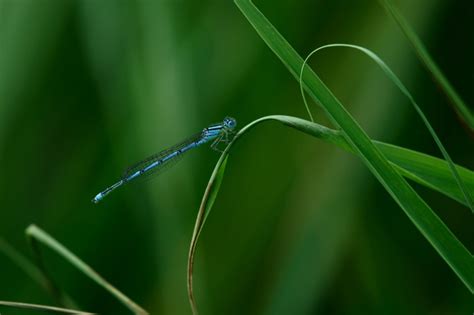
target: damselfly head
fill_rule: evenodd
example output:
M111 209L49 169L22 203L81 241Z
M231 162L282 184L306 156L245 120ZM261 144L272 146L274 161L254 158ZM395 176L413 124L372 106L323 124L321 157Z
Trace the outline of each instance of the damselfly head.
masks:
M225 117L223 123L225 127L231 130L233 130L237 125L237 123L235 119L231 117Z

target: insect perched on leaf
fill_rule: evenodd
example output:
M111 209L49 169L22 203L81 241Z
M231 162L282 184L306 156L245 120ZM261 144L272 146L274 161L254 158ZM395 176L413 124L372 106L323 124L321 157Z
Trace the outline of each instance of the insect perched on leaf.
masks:
M115 189L142 176L157 172L177 161L188 151L201 145L212 141L211 146L214 150L220 151L217 144L222 143L229 143L229 137L233 132L237 124L236 119L227 116L221 123L213 124L204 129L199 133L187 139L172 147L151 156L146 159L141 161L130 167L125 171L120 180L95 196L91 201L97 203Z

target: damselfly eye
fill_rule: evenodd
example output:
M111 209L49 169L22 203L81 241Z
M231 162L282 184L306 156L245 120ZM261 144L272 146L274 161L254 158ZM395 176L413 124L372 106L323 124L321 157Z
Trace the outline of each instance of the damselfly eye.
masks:
M231 117L226 117L224 120L224 122L225 126L231 129L234 129L236 127L237 123L235 119Z

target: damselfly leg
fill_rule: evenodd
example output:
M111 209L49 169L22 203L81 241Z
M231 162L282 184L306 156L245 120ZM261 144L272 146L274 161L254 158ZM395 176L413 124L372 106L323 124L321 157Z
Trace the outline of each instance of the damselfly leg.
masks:
M220 143L224 143L225 147L230 141L229 136L233 134L234 133L230 130L222 130L222 132L212 143L210 147L214 150L218 152L223 153L225 148L223 149L222 149L218 147Z

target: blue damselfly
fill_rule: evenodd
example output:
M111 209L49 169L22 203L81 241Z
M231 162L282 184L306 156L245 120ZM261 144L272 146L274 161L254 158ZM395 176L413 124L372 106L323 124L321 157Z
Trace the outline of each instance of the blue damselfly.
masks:
M120 180L95 196L92 200L96 204L111 192L117 188L140 177L162 170L168 166L173 162L176 162L186 152L201 145L212 141L211 148L219 150L217 147L220 142L229 143L229 135L231 135L237 124L235 119L227 116L221 123L213 124L206 128L205 128L199 133L172 147L153 155L142 161L128 168L123 174Z

